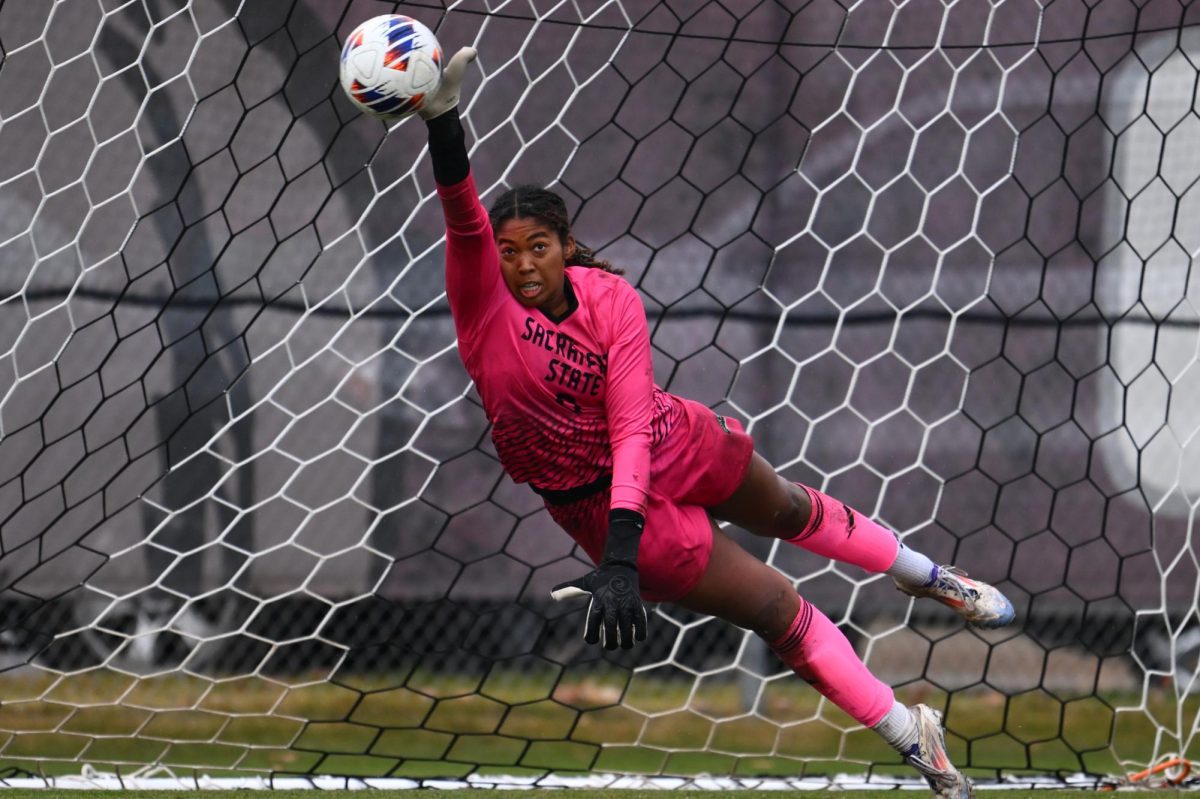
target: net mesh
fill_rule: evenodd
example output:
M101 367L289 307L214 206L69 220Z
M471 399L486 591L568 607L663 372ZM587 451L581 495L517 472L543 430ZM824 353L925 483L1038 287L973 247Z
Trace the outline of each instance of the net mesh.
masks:
M548 588L589 568L530 492L502 475L479 402L458 359L441 277L443 229L419 121L387 127L354 111L335 85L339 43L366 16L399 11L428 23L448 50L471 43L481 51L464 93L473 168L485 201L516 182L550 183L567 198L580 239L626 271L647 305L659 384L743 420L772 464L882 520L913 546L1001 586L1019 609L1016 625L994 633L968 630L943 608L914 605L886 580L731 530L740 542L796 579L801 593L839 623L871 667L904 698L945 708L952 757L980 777L1112 775L1195 750L1198 562L1191 536L1200 486L1197 234L1200 216L1199 7L1174 1L598 0L398 4L361 0L60 0L0 5L0 771L0 777L104 769L418 778L535 779L569 772L804 776L903 773L896 755L786 671L752 636L665 605L654 611L649 643L632 654L594 652L579 641L580 608L551 606Z

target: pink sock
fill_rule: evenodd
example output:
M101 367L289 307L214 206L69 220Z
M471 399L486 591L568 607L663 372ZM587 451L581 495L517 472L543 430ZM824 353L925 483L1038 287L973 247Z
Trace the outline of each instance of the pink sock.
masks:
M858 657L844 634L819 610L801 598L800 610L787 631L780 639L768 642L770 647L793 671L811 684L820 693L860 723L872 727L882 720L894 703L893 690L873 675Z
M894 534L867 517L858 513L839 501L809 487L798 484L808 494L811 504L811 515L805 528L789 542L822 556L855 565L875 574L883 572L893 565L899 550L899 543Z

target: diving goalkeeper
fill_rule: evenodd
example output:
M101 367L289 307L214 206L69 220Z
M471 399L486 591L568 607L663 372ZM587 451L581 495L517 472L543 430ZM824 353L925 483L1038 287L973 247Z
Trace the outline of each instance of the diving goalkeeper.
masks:
M464 47L446 66L442 84L418 112L427 122L432 165L446 223L446 286L462 359L481 396L501 465L514 481L527 483L540 495L553 519L585 549L597 568L553 590L556 599L590 595L584 639L611 649L645 639L648 619L642 601L670 602L753 631L794 671L857 721L875 730L924 776L938 797L972 796L973 786L948 760L939 713L926 705L906 706L866 668L838 627L796 592L789 578L751 555L720 530L715 520L725 520L757 535L777 538L820 555L892 577L901 592L945 603L974 626L999 627L1013 620L1013 605L998 591L899 543L894 534L836 499L778 476L738 423L698 403L665 392L655 385L646 313L635 288L573 236L563 198L540 187L519 186L499 196L488 211L480 204L456 107L463 74L476 52Z

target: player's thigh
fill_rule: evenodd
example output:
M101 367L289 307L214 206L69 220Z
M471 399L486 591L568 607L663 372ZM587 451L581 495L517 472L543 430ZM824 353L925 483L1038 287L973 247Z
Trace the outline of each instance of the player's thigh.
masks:
M789 578L749 553L713 524L713 545L707 567L696 585L677 604L695 612L720 618L740 627L754 631L769 640L776 640L785 634L799 610L800 600Z
M778 475L772 466L755 452L745 476L728 500L710 508L710 512L719 519L729 522L756 535L788 539L798 534L807 522L811 511L811 503L806 492Z

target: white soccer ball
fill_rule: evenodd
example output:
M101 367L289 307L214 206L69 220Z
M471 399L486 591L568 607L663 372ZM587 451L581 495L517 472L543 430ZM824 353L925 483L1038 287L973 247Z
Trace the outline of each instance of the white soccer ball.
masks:
M435 91L440 84L442 71L442 53L434 34L419 21L403 15L383 15L369 19L358 26L347 38L342 50L340 62L340 83L354 104L367 113L387 119L400 119L417 112L422 106L425 97Z

